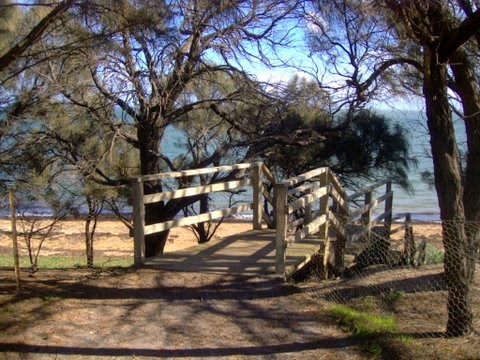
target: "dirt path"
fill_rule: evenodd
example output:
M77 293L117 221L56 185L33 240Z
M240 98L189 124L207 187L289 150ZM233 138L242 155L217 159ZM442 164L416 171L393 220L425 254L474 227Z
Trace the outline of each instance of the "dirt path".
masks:
M14 286L11 271L0 270L0 359L96 359L199 358L258 359L366 359L359 346L336 326L325 310L327 305L318 299L314 300L296 287L270 278L243 278L210 274L177 273L150 269L137 269L92 273L85 270L53 271L41 271L32 278L23 273L23 296L19 299L13 298Z

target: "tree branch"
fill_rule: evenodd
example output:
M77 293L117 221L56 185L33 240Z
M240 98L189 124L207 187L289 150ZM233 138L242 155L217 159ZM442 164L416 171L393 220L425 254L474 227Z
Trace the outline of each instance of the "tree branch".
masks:
M66 0L60 2L57 6L40 21L25 37L16 44L6 53L0 57L0 71L1 71L13 62L27 50L31 46L36 42L37 42L42 35L49 26L51 24L63 13L71 7L76 0Z
M466 18L459 26L452 30L446 35L440 39L438 51L438 60L440 63L444 63L448 62L449 58L455 53L455 51L472 37L480 32L480 8Z

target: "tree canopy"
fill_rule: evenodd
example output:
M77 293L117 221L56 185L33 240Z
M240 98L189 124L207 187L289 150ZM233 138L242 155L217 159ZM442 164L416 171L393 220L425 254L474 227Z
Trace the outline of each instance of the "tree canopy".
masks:
M1 2L0 87L0 161L2 177L26 182L25 169L46 175L51 182L73 178L91 195L100 184L123 194L129 176L261 159L280 169L287 176L321 164L331 166L350 183L363 178L393 177L406 187L409 163L407 138L400 126L369 110L377 104L408 96L424 99L434 166L434 175L442 219L457 224L444 238L449 298L448 335L462 335L471 332L472 320L468 291L475 266L479 229L468 233L462 223L480 220L480 137L479 42L480 9L477 1L351 0L316 1L248 0L221 0L155 1L151 0L30 2L20 5L6 0ZM255 64L272 72L291 68L299 37L308 44L310 63L296 70L306 78L293 77L290 82L261 82L253 71ZM171 219L198 198L146 206L146 224ZM161 149L167 128L174 126L185 133L184 154L173 159ZM461 163L452 118L453 110L464 120L467 140L466 164ZM147 256L163 252L167 233L147 238ZM145 193L162 191L162 182L147 183ZM462 299L459 306L453 307L453 299Z

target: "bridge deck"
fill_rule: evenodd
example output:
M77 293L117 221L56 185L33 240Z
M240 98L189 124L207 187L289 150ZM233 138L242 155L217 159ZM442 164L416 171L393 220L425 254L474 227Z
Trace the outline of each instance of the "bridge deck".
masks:
M168 270L205 273L220 273L242 275L275 275L275 230L252 230L221 239L213 239L206 243L197 245L181 250L146 259L145 266L150 266ZM320 249L320 241L313 239L307 239L288 246L287 253L286 272L288 276L298 270L310 260L312 255Z

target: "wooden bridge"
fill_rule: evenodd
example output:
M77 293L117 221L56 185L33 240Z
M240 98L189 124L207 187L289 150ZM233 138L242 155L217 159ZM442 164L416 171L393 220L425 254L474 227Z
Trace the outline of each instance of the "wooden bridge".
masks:
M343 271L346 262L354 253L358 243L368 241L372 229L382 228L382 234L388 238L392 234L401 230L405 231L405 250L409 246L411 230L408 215L401 215L406 221L394 229L392 213L393 194L390 181L380 182L348 196L335 175L325 166L284 181L277 181L264 163L252 163L157 174L135 178L132 182L133 189L135 261L137 265L152 266L170 270L225 273L248 275L274 275L287 278L300 269L316 255L325 277ZM222 239L214 240L176 252L145 258L145 236L178 227L214 220L245 212L253 213L252 230ZM155 224L145 225L145 204L221 192L235 192L247 189L252 201L246 204L225 208ZM188 183L188 186L153 194L144 195L144 184L150 181L160 181L171 184ZM214 174L221 180L220 174L235 174L235 179L205 185L198 180ZM378 214L373 218L373 210Z

